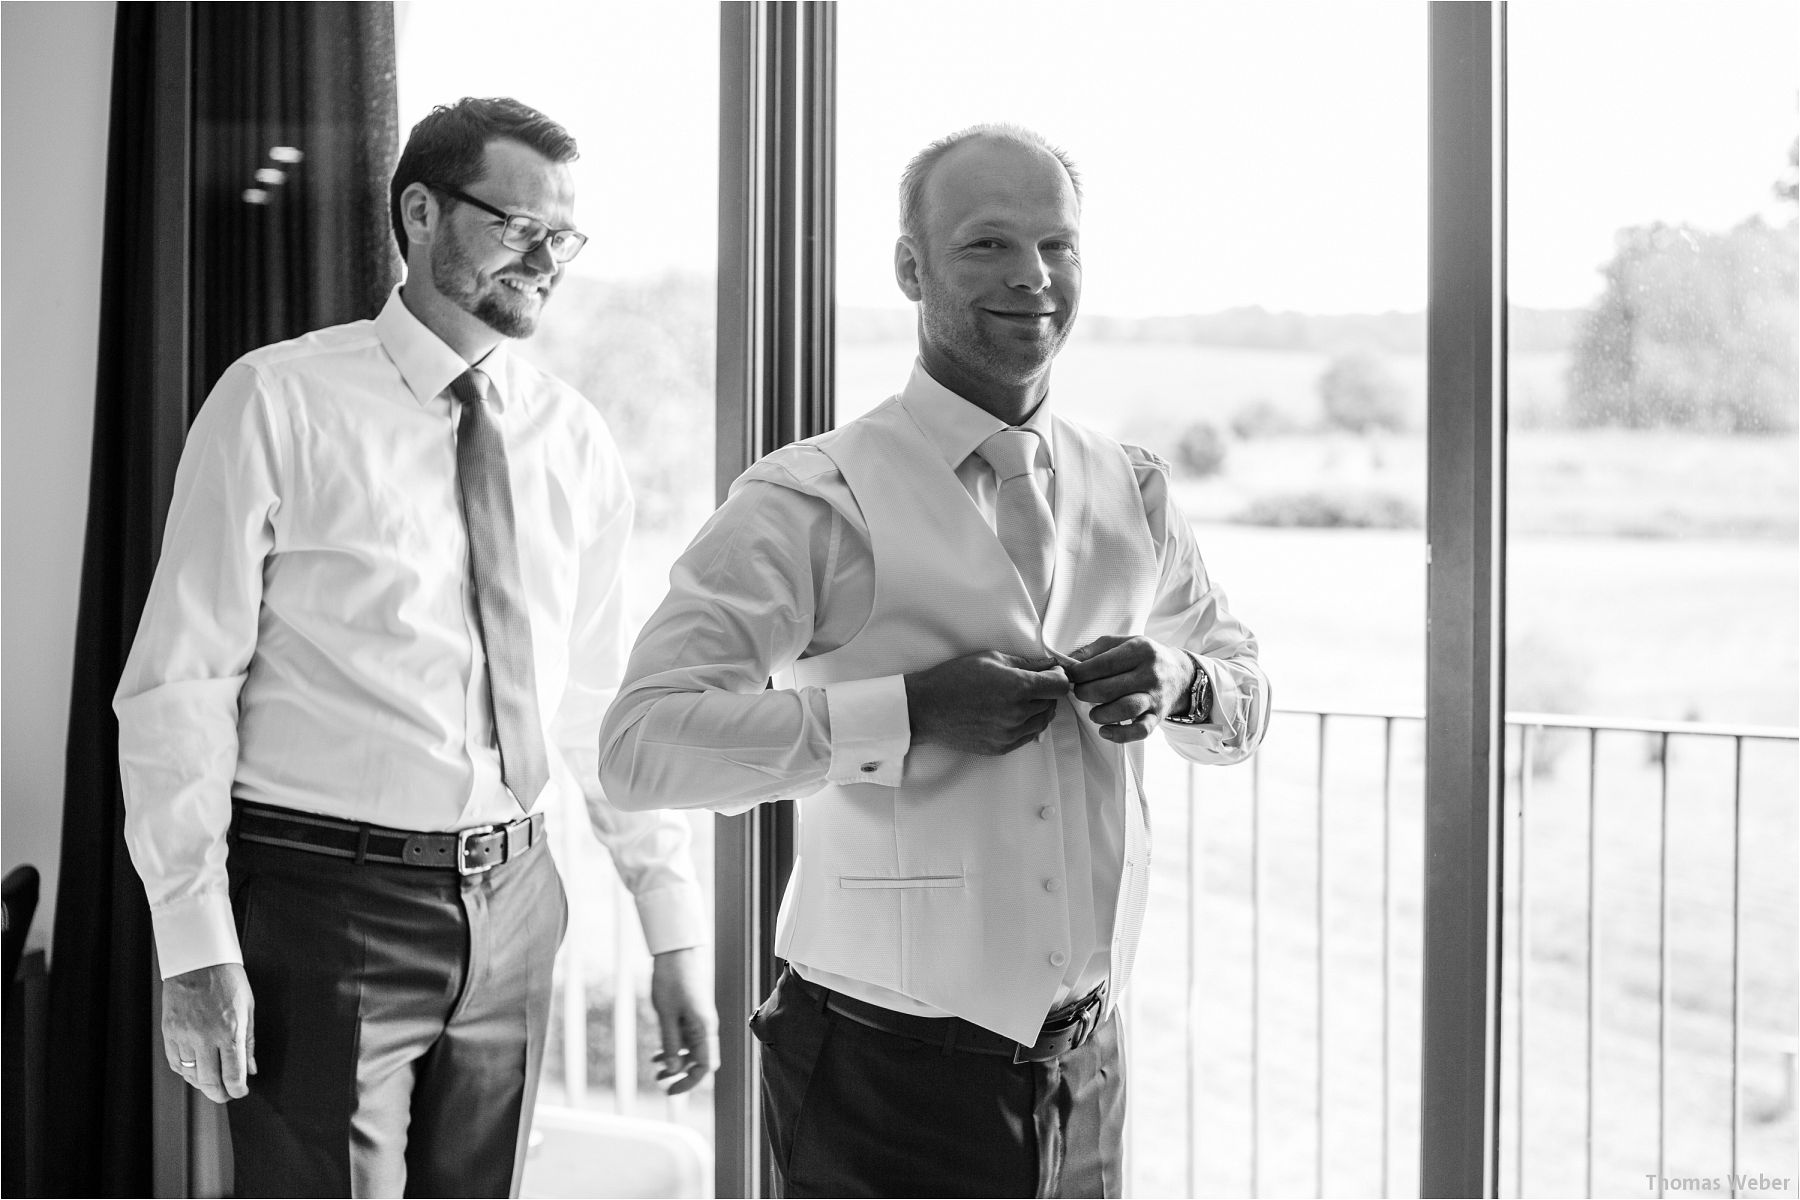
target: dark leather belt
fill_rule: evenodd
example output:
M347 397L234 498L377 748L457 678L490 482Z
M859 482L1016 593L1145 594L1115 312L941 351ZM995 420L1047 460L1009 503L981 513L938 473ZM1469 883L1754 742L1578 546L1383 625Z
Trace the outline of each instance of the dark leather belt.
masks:
M958 1017L934 1018L901 1013L824 988L793 972L793 978L803 991L824 1009L880 1031L942 1047L944 1054L961 1052L1010 1057L1014 1063L1050 1061L1083 1045L1098 1027L1104 1010L1106 988L1103 984L1083 998L1051 1012L1034 1044L1028 1046Z
M543 837L544 815L535 813L508 824L483 825L452 832L412 832L243 802L234 802L233 835L239 840L367 862L456 871L460 875L480 874L519 856Z

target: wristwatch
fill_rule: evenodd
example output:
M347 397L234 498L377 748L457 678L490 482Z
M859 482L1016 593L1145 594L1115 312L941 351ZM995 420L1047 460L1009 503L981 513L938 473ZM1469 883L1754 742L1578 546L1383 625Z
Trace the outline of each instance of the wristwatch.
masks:
M1209 676L1197 655L1190 651L1184 650L1194 665L1194 677L1190 688L1185 715L1177 715L1173 712L1164 718L1167 722L1184 725L1206 724L1210 719L1212 689Z

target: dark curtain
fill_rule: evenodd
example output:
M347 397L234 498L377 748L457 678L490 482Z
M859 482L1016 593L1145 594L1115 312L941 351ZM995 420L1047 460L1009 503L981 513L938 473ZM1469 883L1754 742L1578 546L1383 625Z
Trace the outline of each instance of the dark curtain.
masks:
M123 844L116 725L110 703L148 591L183 431L213 381L231 360L258 345L375 313L399 272L387 219L386 184L397 154L392 9L388 3L126 4L118 5L112 91L93 454L67 746L65 802L51 982L49 1160L56 1195L149 1196L155 1187L153 1071L162 1071L146 898ZM210 1173L185 1163L182 1177L197 1187Z
M398 276L399 262L389 224L387 190L397 151L392 8L386 3L205 3L195 8L194 293L193 347L195 407L226 366L250 349L318 328L377 314Z

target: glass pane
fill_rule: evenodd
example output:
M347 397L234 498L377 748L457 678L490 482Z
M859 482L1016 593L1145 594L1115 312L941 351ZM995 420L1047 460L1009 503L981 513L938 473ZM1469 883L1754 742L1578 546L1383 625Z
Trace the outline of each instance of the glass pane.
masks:
M1082 316L1054 371L1051 401L1062 414L1171 459L1179 502L1234 610L1258 633L1280 711L1254 767L1191 770L1153 738L1151 790L1155 881L1127 1013L1132 1052L1129 1195L1402 1194L1416 1187L1421 751L1424 662L1424 489L1425 7L1380 4L1174 5L863 3L839 9L838 417L860 414L902 388L914 357L913 313L893 282L897 179L911 156L937 137L981 121L1019 121L1069 150L1084 174Z
M1796 1169L1796 746L1800 699L1796 477L1795 109L1800 89L1800 10L1769 4L1511 6L1508 29L1510 375L1506 864L1501 1195L1623 1195L1791 1193Z
M717 200L718 8L695 0L649 5L469 4L444 1L396 6L401 139L431 107L467 95L511 95L563 122L578 141L576 222L591 240L567 270L537 333L516 350L576 388L601 410L624 456L636 500L636 526L626 580L632 637L662 597L669 566L711 510ZM712 1080L688 1096L666 1099L652 1081L660 1036L648 1002L649 964L634 906L579 810L554 812L552 842L571 901L571 922L558 961L550 1040L524 1188L526 1196L711 1195ZM712 817L698 812L692 819L697 865L710 905Z

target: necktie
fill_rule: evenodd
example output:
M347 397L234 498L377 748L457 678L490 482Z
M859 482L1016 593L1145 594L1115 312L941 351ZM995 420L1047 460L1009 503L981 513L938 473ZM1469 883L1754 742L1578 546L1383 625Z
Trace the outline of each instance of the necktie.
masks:
M1038 441L1037 433L1029 429L1008 428L991 435L976 451L993 468L998 479L996 522L998 538L1015 566L1040 617L1045 609L1054 571L1055 537L1050 507L1034 476L1034 466Z
M472 368L452 382L451 391L463 405L457 435L457 471L470 547L472 576L504 782L522 809L529 811L550 776L537 700L530 626L519 565L512 498L504 439L487 404L489 381L481 371Z

